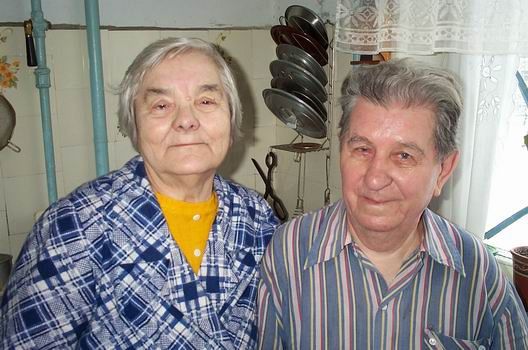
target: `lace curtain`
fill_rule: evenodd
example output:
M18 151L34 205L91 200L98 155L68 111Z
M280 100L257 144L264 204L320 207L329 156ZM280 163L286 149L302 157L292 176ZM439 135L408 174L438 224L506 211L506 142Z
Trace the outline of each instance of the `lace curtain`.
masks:
M337 0L335 47L340 51L364 54L373 54L383 51L398 51L417 54L430 54L436 52L446 52L492 54L528 54L528 0Z
M473 233L482 238L487 228L486 227L492 179L497 162L503 155L497 152L497 147L506 136L503 131L509 125L513 107L512 97L516 86L515 74L518 64L518 56L514 55L464 55L452 54L445 55L442 65L462 77L463 89L464 108L459 125L458 140L461 157L454 174L444 188L442 195L431 203L430 207L437 212Z

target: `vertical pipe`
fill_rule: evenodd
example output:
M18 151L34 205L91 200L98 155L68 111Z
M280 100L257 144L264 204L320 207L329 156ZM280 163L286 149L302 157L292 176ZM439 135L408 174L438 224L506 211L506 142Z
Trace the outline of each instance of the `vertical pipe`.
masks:
M50 85L50 71L46 64L45 33L47 29L47 24L44 18L40 0L31 0L31 7L32 5L31 15L33 26L33 33L35 40L38 66L35 72L36 82L36 86L39 90L40 98L41 117L42 123L44 147L47 180L48 198L49 203L54 203L57 199L57 189L55 173L55 165L53 139L49 90Z
M107 138L104 90L104 83L102 67L102 59L101 50L98 0L85 0L85 12L87 28L87 40L90 69L91 102L92 110L93 128L97 177L107 173L109 168Z

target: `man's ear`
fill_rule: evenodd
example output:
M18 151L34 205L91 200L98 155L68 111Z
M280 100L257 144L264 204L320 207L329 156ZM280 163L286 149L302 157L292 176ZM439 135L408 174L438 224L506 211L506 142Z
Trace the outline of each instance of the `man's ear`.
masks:
M435 187L433 195L436 197L440 195L443 187L455 169L459 159L459 151L455 150L450 154L444 158L444 159L441 163L441 170L438 176Z

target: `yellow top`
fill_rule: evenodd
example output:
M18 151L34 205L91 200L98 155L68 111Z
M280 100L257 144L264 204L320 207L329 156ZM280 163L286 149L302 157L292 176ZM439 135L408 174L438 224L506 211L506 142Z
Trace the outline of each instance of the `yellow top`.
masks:
M218 204L216 195L214 191L208 201L202 202L187 202L173 199L162 194L156 193L157 198L168 225L169 231L195 273L198 274L202 260L204 255L209 234L216 215Z

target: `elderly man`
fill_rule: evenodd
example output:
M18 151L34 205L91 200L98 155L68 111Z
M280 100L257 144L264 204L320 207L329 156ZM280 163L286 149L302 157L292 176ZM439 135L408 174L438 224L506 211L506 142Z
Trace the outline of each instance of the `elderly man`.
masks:
M496 262L477 238L426 208L433 196L438 196L457 164L456 130L462 104L459 89L454 78L446 72L410 60L399 60L368 67L355 67L344 82L341 101L343 113L340 125L340 163L342 182L342 200L318 211L295 219L278 228L262 261L262 279L259 291L259 317L260 349L273 349L528 349L528 321L516 292L501 272Z
M119 123L139 154L120 169L83 185L50 207L36 223L19 256L1 305L0 332L0 349L242 349L255 347L257 334L255 308L259 275L257 267L278 221L266 201L254 192L224 179L216 173L237 134L241 116L241 108L232 73L215 46L197 39L169 38L151 44L140 53L128 69L120 86Z

